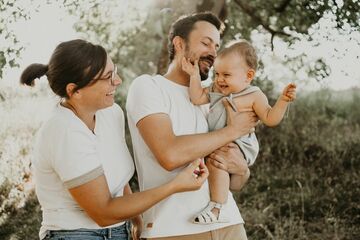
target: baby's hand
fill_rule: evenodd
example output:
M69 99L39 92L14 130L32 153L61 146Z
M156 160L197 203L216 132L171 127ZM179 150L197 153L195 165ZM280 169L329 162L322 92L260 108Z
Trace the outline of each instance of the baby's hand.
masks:
M288 102L291 102L295 100L296 98L296 84L292 83L291 83L287 85L284 89L281 96L281 100Z
M192 63L190 58L186 58L184 56L182 59L182 70L189 74L190 76L194 76L193 77L198 75L200 79L200 76L198 62L199 59L197 58L195 59L193 63Z

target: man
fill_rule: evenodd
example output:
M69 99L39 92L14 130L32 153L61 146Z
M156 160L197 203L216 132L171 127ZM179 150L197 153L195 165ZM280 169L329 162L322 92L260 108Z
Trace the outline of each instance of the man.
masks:
M157 186L170 180L184 167L195 159L204 157L216 150L211 156L211 162L216 166L228 171L231 177L230 184L231 189L238 190L242 187L238 183L237 179L250 176L247 165L241 152L234 144L229 144L238 137L249 133L256 123L256 116L246 113L235 113L226 103L228 112L228 124L225 128L208 133L206 118L201 108L192 104L189 99L188 89L190 78L182 69L182 61L184 57L198 63L202 79L206 79L214 61L220 41L221 23L217 17L210 13L198 13L178 20L172 25L169 37L169 53L170 63L167 73L163 76L155 76L143 75L134 80L129 90L126 108L128 113L129 128L131 132L140 190L144 190ZM240 213L230 192L227 205L222 209L229 217L229 222L204 225L191 223L192 218L205 207L209 201L209 187L205 183L200 190L172 195L148 211L144 213L144 227L142 237L149 239L247 239Z

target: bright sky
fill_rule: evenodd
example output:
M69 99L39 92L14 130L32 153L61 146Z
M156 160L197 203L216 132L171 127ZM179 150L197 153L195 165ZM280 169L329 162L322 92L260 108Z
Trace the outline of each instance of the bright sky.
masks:
M76 19L70 16L65 10L56 5L43 5L32 15L30 20L18 22L13 26L19 41L26 47L22 54L21 59L19 59L20 68L6 69L3 80L9 84L17 83L22 69L33 62L47 63L52 52L58 43L63 41L73 39L79 36L72 27ZM299 44L292 52L296 55L299 51L303 51L311 58L322 56L330 67L332 72L329 78L325 80L329 87L337 90L344 89L356 86L360 88L360 48L354 39L360 39L360 32L353 33L353 36L342 36L334 29L332 29L328 20L325 20L320 23L320 31L314 32L312 37L321 39L324 34L329 34L333 37L334 41L323 41L319 46L315 47L311 46L306 43ZM266 69L270 74L272 80L285 82L289 79L293 78L302 79L301 73L296 76L290 71L282 68L281 71L276 70L285 51L289 51L280 42L276 42L275 49L275 53L271 53L265 61ZM313 85L316 88L320 87Z
M56 5L43 5L38 11L31 16L30 20L22 20L14 24L12 28L15 32L18 39L23 45L25 49L18 60L20 68L6 69L9 71L5 71L4 80L18 83L18 81L13 81L14 78L19 79L22 70L31 63L42 63L46 64L48 61L52 52L60 42L79 37L72 26L76 18L70 16L63 8L60 8Z

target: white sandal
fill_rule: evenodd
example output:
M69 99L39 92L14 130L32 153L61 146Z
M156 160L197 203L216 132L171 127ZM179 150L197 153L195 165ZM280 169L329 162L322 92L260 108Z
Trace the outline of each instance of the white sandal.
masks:
M203 225L215 223L225 223L230 221L224 216L223 215L221 209L222 209L224 205L222 204L211 201L210 201L207 206L206 208L205 208L197 215L192 219L192 222L196 224L201 224ZM219 212L219 216L217 217L210 211L214 208L218 208L220 210Z

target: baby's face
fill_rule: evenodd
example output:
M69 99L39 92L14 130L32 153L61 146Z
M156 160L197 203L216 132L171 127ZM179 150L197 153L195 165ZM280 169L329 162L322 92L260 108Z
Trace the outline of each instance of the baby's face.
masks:
M217 57L214 64L214 73L215 77L214 82L216 89L220 92L225 95L229 95L230 93L234 93L239 92L243 90L250 85L251 79L248 79L248 70L250 69L243 58L236 54L228 54L228 55Z

